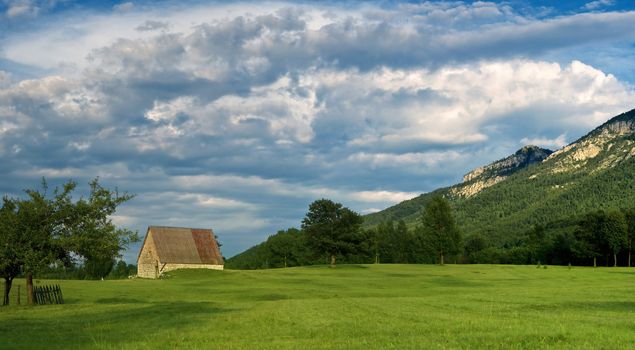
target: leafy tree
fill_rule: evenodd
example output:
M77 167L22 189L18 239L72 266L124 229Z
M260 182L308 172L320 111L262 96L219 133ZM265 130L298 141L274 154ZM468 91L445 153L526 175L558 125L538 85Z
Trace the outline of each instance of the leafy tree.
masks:
M113 259L119 256L121 249L133 241L139 240L137 234L129 230L116 227L112 221L111 217L115 212L118 206L132 199L133 195L126 193L120 194L117 189L112 191L103 187L99 184L98 179L90 181L90 194L87 199L81 198L73 203L69 195L59 209L63 219L64 233L62 238L67 249L84 258L89 276L93 278L102 278L108 275L114 264Z
M317 254L325 253L330 256L331 267L334 267L336 263L336 256L340 254L352 253L359 249L361 243L362 237L360 230L363 220L359 214L339 204L327 199L319 199L310 204L309 210L302 222L302 228L306 234L308 243Z
M587 245L580 246L573 233L569 232L559 232L551 239L550 246L545 248L551 264L560 264L562 265L571 263L576 256L586 258L589 252L584 253L580 253L580 248L587 249Z
M628 237L628 229L626 221L622 212L618 211L613 211L606 214L601 225L602 235L605 238L614 258L614 266L617 266L617 254L627 245Z
M546 262L546 255L544 251L546 247L546 227L541 224L535 224L529 231L527 235L527 248L530 255L529 263Z
M421 217L421 231L426 245L434 251L439 258L440 265L444 265L444 256L447 254L455 254L459 252L461 241L461 234L453 217L451 209L447 200L440 196L435 196L424 208Z
M16 243L19 238L17 227L16 202L6 196L3 200L3 204L0 210L0 274L5 280L3 303L2 305L9 305L9 297L13 279L20 273L20 246Z
M87 199L81 198L74 202L71 195L77 184L72 181L65 183L61 189L56 188L49 197L47 183L43 179L41 190L26 190L27 198L17 200L17 229L22 238L15 242L19 248L20 260L27 279L27 301L33 304L33 274L56 261L61 261L69 265L72 257L84 259L88 265L98 266L108 259L112 269L112 260L127 243L138 240L138 236L133 231L116 228L110 217L119 205L131 199L132 195L125 193L120 195L117 190L111 191L99 185L98 178L90 182L90 194ZM94 269L104 278L104 269Z
M42 191L26 190L27 198L17 200L17 229L21 237L15 243L19 250L20 259L26 278L27 303L34 304L33 287L33 274L57 260L70 261L69 255L64 250L60 240L61 232L65 227L62 222L60 212L56 210L61 204L69 198L70 194L75 187L74 183L70 182L64 185L62 191L55 190L53 198L48 198L47 193L48 188L46 182L42 181Z
M128 272L128 264L126 264L126 262L122 260L118 260L114 265L110 272L109 277L115 279L121 278L125 278L130 275Z
M107 276L112 272L115 265L115 260L111 257L106 257L102 258L93 258L84 262L84 270L86 274L86 279L103 279Z
M582 257L593 258L593 266L597 268L597 257L602 256L603 252L608 250L606 239L603 235L604 231L601 227L604 220L605 214L603 211L597 211L595 212L587 213L580 221L576 230L575 233L576 240L574 250L577 256Z
M627 241L628 257L628 261L627 266L631 268L631 258L633 241L635 240L635 209L625 209L623 211L625 219L627 226Z
M370 231L370 236L371 242L370 244L372 253L375 263L392 263L397 262L399 251L399 239L396 230L392 221L380 223L374 230Z
M410 261L414 261L412 250L415 244L415 238L412 232L408 229L404 220L400 220L397 224L394 234L393 245L396 249L395 258L395 263L409 263Z
M298 260L296 259L295 254L298 250L298 244L300 236L300 231L291 227L291 229L278 231L278 233L269 237L266 242L272 254L273 255L279 258L281 257L283 261L283 267L287 268L290 259Z
M488 247L487 240L480 234L476 233L469 236L465 239L464 248L465 255L471 264L477 262L477 255L486 248Z

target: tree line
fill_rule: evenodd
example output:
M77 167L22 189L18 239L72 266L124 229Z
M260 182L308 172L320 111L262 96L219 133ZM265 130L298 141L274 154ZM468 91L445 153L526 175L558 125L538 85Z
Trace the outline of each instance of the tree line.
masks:
M359 214L340 204L327 199L317 200L310 204L308 211L303 220L300 229L294 228L279 231L265 241L230 259L226 263L227 268L254 269L322 264L329 264L335 266L336 262L351 263L367 263L371 262L394 263L444 263L448 258L455 259L461 247L462 237L454 219L448 202L440 196L432 199L421 213L420 224L414 229L407 228L403 220L396 225L392 223L383 223L374 229L362 229L363 217Z
M114 258L96 262L79 261L68 265L57 263L45 267L38 272L38 277L44 279L66 279L85 280L108 279L126 279L137 274L137 266L134 264L129 264L122 260Z
M321 264L335 265L336 261L347 263L435 263L528 264L576 265L597 266L599 261L606 266L631 266L632 245L635 238L635 209L592 211L581 216L535 225L520 236L502 244L494 243L488 238L487 233L472 233L465 235L458 227L448 201L442 195L432 196L418 216L417 224L408 226L403 220L396 222L386 221L366 230L362 227L363 217L338 203L325 199L317 200L311 204L300 229L294 228L279 231L265 241L226 261L227 268L256 269Z
M615 140L615 146L607 153L588 160L583 168L575 170L562 172L556 171L557 162L544 162L532 165L511 175L502 181L473 196L465 197L453 194L455 188L461 188L463 184L436 190L405 201L381 211L364 216L364 227L375 227L383 222L404 220L409 227L414 227L419 221L420 212L431 197L441 195L449 200L457 223L467 237L474 233L479 233L486 237L496 247L509 246L510 241L520 239L536 225L550 225L555 222L577 220L587 213L599 210L610 211L633 207L635 202L635 183L632 178L635 171L635 162L628 160L605 169L602 164L612 155L619 155L629 142L635 141L635 134L628 134ZM604 170L591 173L594 168Z
M103 188L97 179L90 181L90 195L75 200L72 195L77 186L76 182L68 181L60 188L56 187L51 191L43 178L40 190L27 189L23 198L4 197L0 211L0 274L4 279L5 283L3 305L9 304L9 294L13 279L19 275L24 275L26 280L27 302L33 304L33 277L37 274L49 272L57 266L71 267L78 263L82 265L85 272L96 277L104 277L112 270L114 258L119 257L121 251L127 244L138 240L138 233L125 229L117 228L111 219L118 206L134 197L133 195Z

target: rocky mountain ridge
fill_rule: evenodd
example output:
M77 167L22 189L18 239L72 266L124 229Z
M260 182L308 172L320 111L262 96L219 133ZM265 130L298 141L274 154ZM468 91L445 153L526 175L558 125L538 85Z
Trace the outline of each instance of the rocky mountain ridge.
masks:
M502 181L510 175L532 164L541 162L551 155L553 151L532 145L528 145L523 147L511 155L485 166L477 168L463 176L463 182L452 187L452 193L456 195L468 197L474 195L484 189Z
M516 237L533 225L566 218L599 209L635 207L635 109L613 118L572 143L555 152L535 148L525 149L526 154L532 149L537 152L535 157L527 156L524 163L522 156L523 149L508 157L466 174L464 181L454 186L438 189L403 202L379 212L365 216L365 225L369 227L384 221L404 220L408 225L416 225L421 209L433 195L441 195L449 199L455 211L458 222L466 234L480 232L499 242ZM520 151L521 157L514 158Z

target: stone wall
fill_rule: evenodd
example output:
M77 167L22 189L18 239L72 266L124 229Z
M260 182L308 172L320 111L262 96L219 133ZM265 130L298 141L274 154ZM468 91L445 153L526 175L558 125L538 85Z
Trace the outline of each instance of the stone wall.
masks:
M157 273L158 259L152 238L152 234L148 233L138 259L137 266L138 271L137 274L138 277L147 278L158 278Z
M224 270L224 265L199 264L183 264L169 263L165 265L160 264L159 269L160 267L160 273L171 271L178 269L203 269Z

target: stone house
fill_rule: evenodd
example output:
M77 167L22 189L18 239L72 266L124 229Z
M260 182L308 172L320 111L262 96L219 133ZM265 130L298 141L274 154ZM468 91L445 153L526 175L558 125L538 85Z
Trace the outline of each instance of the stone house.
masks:
M162 273L176 269L189 268L223 270L224 262L212 229L200 229L171 227L149 226L137 260L138 276L146 278L158 278Z

